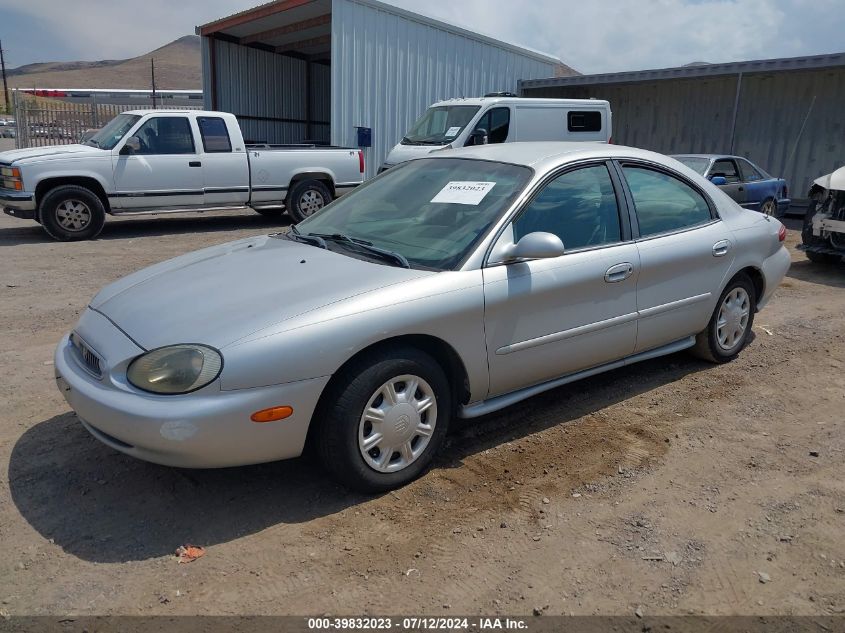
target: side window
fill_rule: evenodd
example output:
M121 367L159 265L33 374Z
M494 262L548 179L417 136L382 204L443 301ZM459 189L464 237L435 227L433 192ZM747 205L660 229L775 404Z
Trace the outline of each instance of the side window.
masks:
M634 203L640 231L642 237L678 230L710 222L712 218L709 207L704 197L693 188L675 177L649 168L630 165L624 165L623 169Z
M473 129L473 132L482 129L487 130L489 144L505 142L508 135L510 119L510 112L509 108L503 107L498 108L493 108L482 115Z
M208 153L216 153L231 152L232 148L227 128L224 119L217 117L198 117L197 120L204 149Z
M717 176L722 176L726 178L728 184L733 184L741 182L740 176L734 161L729 159L719 159L714 162L710 170L709 175L710 177Z
M601 111L569 111L567 114L567 129L571 132L600 132L602 128Z
M550 232L560 237L567 251L582 248L617 242L621 240L619 211L612 181L605 165L596 165L567 172L548 183L513 223L515 242L527 234L535 231Z
M150 155L189 154L196 154L189 120L185 117L154 117L145 122L134 135L140 139L141 149L135 154Z
M739 164L742 176L742 180L746 182L753 182L763 180L763 176L748 161L741 159L737 161Z

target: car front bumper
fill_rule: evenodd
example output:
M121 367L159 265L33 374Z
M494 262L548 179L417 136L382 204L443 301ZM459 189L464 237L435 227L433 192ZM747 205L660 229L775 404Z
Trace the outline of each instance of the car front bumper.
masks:
M86 429L96 438L114 449L144 460L165 465L192 468L209 468L245 465L296 457L302 452L312 415L329 376L278 385L228 391L220 390L218 381L196 392L184 395L164 396L145 393L131 387L117 371L108 369L108 360L101 379L86 369L82 356L66 334L55 351L55 366L57 386ZM94 341L89 337L84 340L99 354L107 360L109 344L115 342L125 350L135 345L101 316L98 328L111 327L112 331ZM249 416L256 411L280 405L292 406L294 414L280 422L253 423Z
M15 191L7 189L0 189L0 207L2 207L5 213L14 217L25 219L34 219L36 210L35 197L33 193Z

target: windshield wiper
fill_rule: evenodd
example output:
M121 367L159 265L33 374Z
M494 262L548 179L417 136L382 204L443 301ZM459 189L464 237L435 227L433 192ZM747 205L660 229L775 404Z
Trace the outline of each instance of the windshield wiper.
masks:
M324 239L318 235L310 234L301 234L294 224L287 233L278 235L285 235L288 239L313 245L327 250L327 245Z
M363 250L391 259L402 267L407 268L411 267L409 262L402 254L375 246L369 241L351 237L340 233L329 234L309 233L306 237L315 237L321 239L334 241L353 246L357 246Z

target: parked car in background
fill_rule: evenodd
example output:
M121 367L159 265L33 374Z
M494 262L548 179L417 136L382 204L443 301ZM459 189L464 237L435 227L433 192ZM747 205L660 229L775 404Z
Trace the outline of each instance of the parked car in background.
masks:
M845 167L841 167L833 172L815 180L808 194L810 203L806 212L802 229L802 244L797 247L804 251L811 261L821 263L834 263L842 260L845 255Z
M458 98L435 103L429 107L388 155L379 171L383 171L396 164L426 155L434 151L475 145L525 141L576 141L609 142L612 134L612 116L609 102L595 99L551 99L521 98L509 93L491 93L482 98Z
M767 215L781 217L789 207L788 189L786 180L772 176L746 158L736 156L709 154L673 155L672 157L709 179L743 207L761 212Z
M121 113L82 144L31 148L0 153L0 166L6 175L0 188L0 203L11 216L38 220L52 238L68 241L94 238L102 229L107 215L196 211L249 206L261 214L279 215L283 208L298 222L363 181L364 155L359 149L309 145L246 145L235 115L221 112L173 110L140 110Z
M249 238L201 250L139 271L102 289L57 348L54 363L58 387L89 433L110 447L148 461L183 467L222 467L297 457L310 437L326 468L344 485L369 492L395 488L420 475L442 445L452 417L479 417L569 382L638 361L687 349L716 364L733 360L749 340L755 313L766 305L791 263L781 222L738 207L712 183L663 155L632 148L587 143L512 143L440 152L390 169L284 233Z

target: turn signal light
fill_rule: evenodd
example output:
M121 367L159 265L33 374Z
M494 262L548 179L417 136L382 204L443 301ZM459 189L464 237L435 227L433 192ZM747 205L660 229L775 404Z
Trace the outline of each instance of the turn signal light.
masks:
M250 418L253 422L263 423L281 420L293 415L293 409L289 406L277 406L258 411L252 414Z

